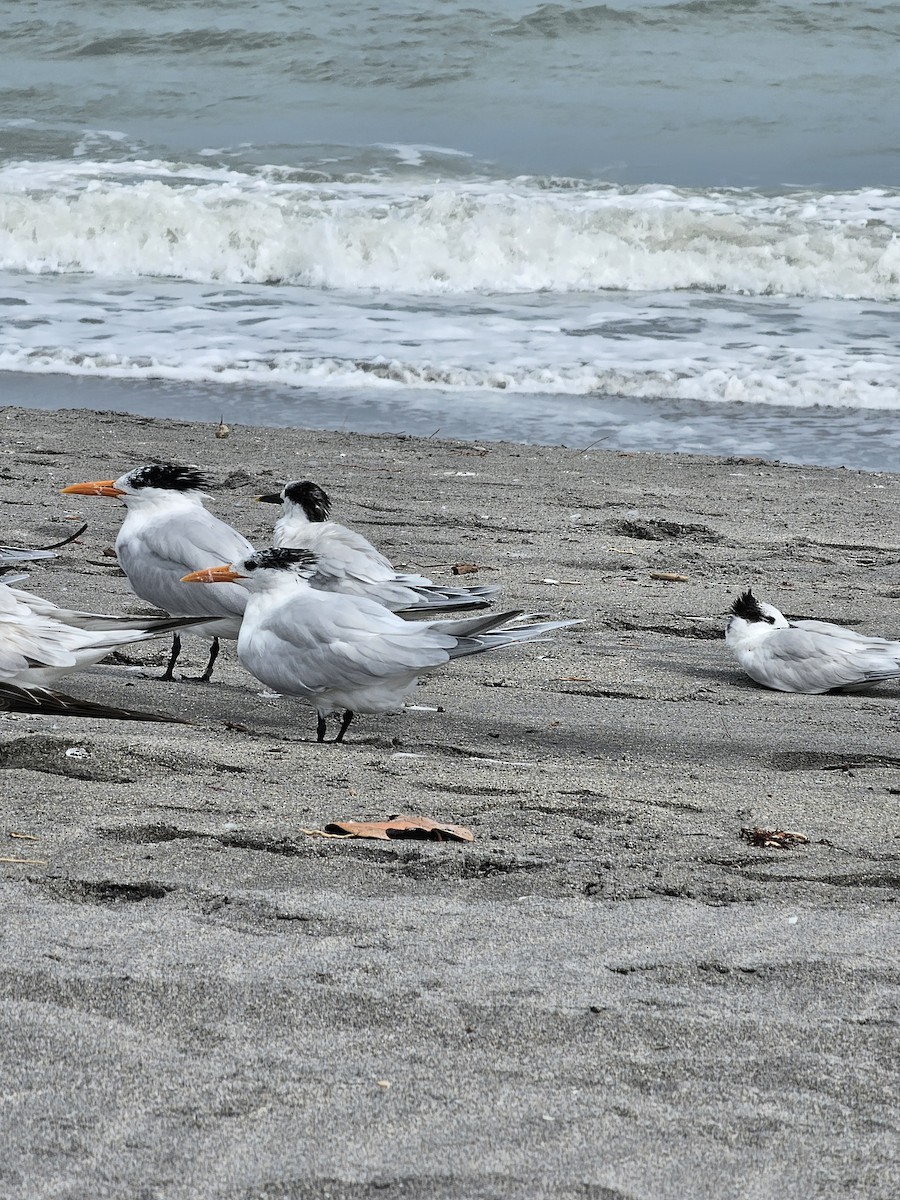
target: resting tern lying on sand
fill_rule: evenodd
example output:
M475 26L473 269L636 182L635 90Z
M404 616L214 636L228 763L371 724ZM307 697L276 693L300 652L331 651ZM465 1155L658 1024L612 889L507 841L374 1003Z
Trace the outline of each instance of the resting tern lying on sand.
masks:
M453 659L528 640L579 621L551 621L510 628L505 624L521 614L513 612L445 621L406 621L373 600L322 591L309 585L318 569L316 556L305 549L271 548L224 566L213 567L185 575L185 583L238 584L247 590L248 601L238 640L238 655L243 665L265 684L278 692L305 698L317 713L317 741L325 741L326 717L335 710L344 710L336 741L340 743L355 713L379 714L399 710L421 676Z
M771 689L808 694L819 694L833 690L865 687L900 676L900 642L865 635L839 625L813 620L789 620L774 606L756 599L749 589L733 603L726 629L725 644L750 678Z
M136 595L172 615L207 617L208 621L194 625L190 632L212 639L210 658L201 680L209 681L219 649L219 638L237 639L246 600L246 590L237 586L209 589L191 588L181 582L185 573L206 565L213 559L235 560L254 553L249 540L205 509L203 502L208 481L196 467L163 463L141 466L113 480L78 483L62 489L65 494L93 495L121 499L127 510L115 544L117 559ZM177 632L173 636L173 649L163 679L171 680L182 643Z
M61 608L52 602L19 588L0 583L0 678L27 686L51 684L60 676L95 664L116 649L165 634L179 628L190 627L204 618L109 616Z
M396 612L419 613L460 610L483 607L493 602L501 591L497 586L444 587L421 575L397 573L388 559L362 535L329 519L331 504L328 494L313 482L294 481L286 484L281 492L257 497L262 502L283 504L283 510L274 527L273 542L275 547L308 549L316 555L318 562L317 574L309 581L315 588L369 598Z
M164 634L175 628L193 623L191 618L111 617L59 608L51 602L17 588L0 583L0 707L15 711L40 712L61 715L101 716L158 721L172 721L176 718L95 704L46 690L44 685L63 675L94 664L117 648Z

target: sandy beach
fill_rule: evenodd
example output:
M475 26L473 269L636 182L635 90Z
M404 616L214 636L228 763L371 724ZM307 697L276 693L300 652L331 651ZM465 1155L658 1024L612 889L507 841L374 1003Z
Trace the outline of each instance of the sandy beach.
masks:
M1 409L4 543L46 544L89 522L83 537L31 572L29 587L64 605L118 613L143 611L111 554L122 511L114 502L58 494L76 480L111 478L154 457L201 464L217 481L209 507L263 547L275 513L252 499L292 478L312 478L333 494L335 518L362 530L398 564L450 582L454 563L478 564L473 581L501 584L503 607L587 620L549 641L455 663L423 684L406 713L356 719L344 745L315 745L313 713L300 701L267 697L227 644L211 684L159 682L169 643L152 643L66 681L64 690L87 699L169 711L194 722L184 726L0 716L3 846L0 870L2 1120L0 1195L13 1200L296 1200L557 1198L587 1200L888 1200L900 1194L897 1112L900 750L896 685L847 696L768 693L745 679L724 650L724 613L747 586L785 611L900 637L900 476L758 461L240 427L217 439L214 426L111 413ZM472 845L323 840L303 833L338 818L378 818L403 811L470 826ZM797 831L809 840L790 849L751 847L740 832L752 826ZM184 672L202 670L207 643L187 639Z

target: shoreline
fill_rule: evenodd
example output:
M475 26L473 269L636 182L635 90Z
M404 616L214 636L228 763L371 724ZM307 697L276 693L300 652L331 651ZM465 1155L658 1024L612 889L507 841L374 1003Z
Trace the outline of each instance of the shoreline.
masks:
M805 466L830 466L878 473L892 470L900 458L900 430L885 426L889 410L775 406L734 402L726 404L672 399L654 400L613 396L516 395L511 408L504 390L474 394L422 390L413 394L375 388L365 392L295 387L258 382L218 383L179 380L115 378L2 371L0 375L0 408L17 406L35 411L95 411L118 412L154 419L234 423L325 432L451 440L494 441L577 450L599 447L630 453L675 453L713 458L737 454Z
M10 1142L0 1181L9 1196L152 1196L158 1200L402 1196L407 1200L556 1197L604 1200L824 1200L838 1194L886 1200L900 1189L891 1096L900 972L896 949L898 793L900 789L896 685L847 696L800 696L759 690L728 659L721 636L730 600L747 586L785 611L900 635L899 475L736 459L232 425L224 440L208 425L103 412L4 408L0 481L8 543L55 541L85 519L89 530L51 562L35 564L26 587L65 605L120 613L139 607L109 554L121 516L114 502L57 494L66 483L115 476L156 456L200 464L218 479L209 507L261 546L275 514L251 498L288 478L313 478L333 496L335 519L362 530L396 563L444 580L459 561L481 564L473 579L502 585L501 605L589 621L545 642L454 664L430 678L405 714L356 720L343 746L315 746L313 713L302 703L267 698L226 646L211 685L157 680L169 647L162 641L62 682L61 689L91 700L165 709L197 723L188 727L0 716L4 854L43 860L43 865L0 864L4 969L0 991ZM301 832L339 818L379 818L408 811L471 827L472 845L320 841ZM754 849L739 831L755 826L799 831L810 840L792 850ZM185 671L203 666L205 644L185 640Z

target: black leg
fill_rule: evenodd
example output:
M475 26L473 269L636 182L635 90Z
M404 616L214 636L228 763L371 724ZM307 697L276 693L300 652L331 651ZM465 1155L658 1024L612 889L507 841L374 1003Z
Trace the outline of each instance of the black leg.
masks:
M207 666L202 676L198 677L200 682L209 682L212 674L214 665L219 653L220 647L219 637L213 637L210 655Z
M181 640L176 631L173 636L172 648L168 664L165 672L160 678L161 680L168 681L174 680L174 668L181 651Z
M320 713L317 717L317 724L316 728L317 736L317 743L321 743L325 741L326 725L325 719Z
M334 740L339 743L343 741L344 736L355 714L350 710L346 710L343 715L339 730Z

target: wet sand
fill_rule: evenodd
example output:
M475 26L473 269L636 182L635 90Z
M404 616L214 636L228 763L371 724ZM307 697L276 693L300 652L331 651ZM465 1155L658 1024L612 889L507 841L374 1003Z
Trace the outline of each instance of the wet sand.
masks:
M67 482L112 477L155 456L199 463L216 477L211 508L263 546L275 512L251 499L291 478L312 478L333 493L336 517L368 534L395 562L451 582L455 562L481 564L472 580L502 584L504 606L588 620L548 641L456 663L418 689L414 710L354 722L344 746L315 745L313 713L299 701L268 698L226 647L211 685L159 682L169 645L155 642L65 682L71 694L191 717L192 727L0 716L3 855L41 861L0 865L3 1156L0 1194L19 1200L257 1200L550 1197L614 1200L888 1199L900 1193L897 1111L900 752L896 685L849 696L792 696L758 689L726 657L722 614L747 585L792 615L817 616L900 637L899 476L676 455L643 455L233 426L225 440L203 425L87 411L45 412L0 409L5 542L52 542L89 520L81 540L31 572L30 588L64 604L118 612L143 611L109 554L122 512L113 502L57 494ZM382 816L411 811L471 827L472 845L323 841L302 833L336 818ZM751 847L739 831L753 825L802 832L810 841L788 850ZM207 643L188 640L185 673L201 671Z

